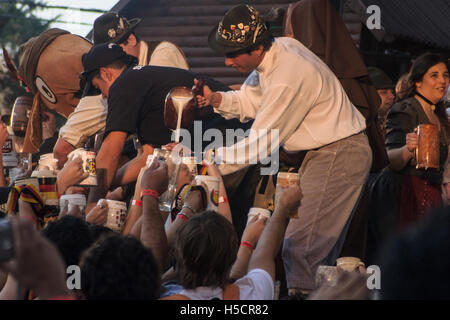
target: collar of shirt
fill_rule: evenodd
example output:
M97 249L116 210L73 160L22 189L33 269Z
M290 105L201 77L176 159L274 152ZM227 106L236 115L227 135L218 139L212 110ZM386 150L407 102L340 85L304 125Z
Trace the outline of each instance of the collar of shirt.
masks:
M141 40L140 43L139 60L139 65L143 66L147 65L148 57L148 46L146 42Z

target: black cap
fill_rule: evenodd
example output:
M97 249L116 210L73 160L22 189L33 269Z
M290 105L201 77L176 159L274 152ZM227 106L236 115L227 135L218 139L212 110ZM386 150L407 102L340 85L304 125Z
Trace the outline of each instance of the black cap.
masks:
M126 40L131 32L135 29L136 26L140 23L141 19L136 18L129 20L123 17L121 17L115 12L108 12L98 17L94 22L94 26L92 40L95 45L105 43L120 43Z
M227 12L220 23L213 28L210 33L208 39L209 46L216 52L224 54L235 52L248 49L262 42L270 37L271 33L268 29L268 25L263 21L256 10L252 7L245 4L241 4L234 7Z
M82 62L84 70L80 75L80 79L84 80L86 84L83 95L84 97L91 89L90 84L93 76L97 70L98 70L102 67L106 67L116 61L122 61L128 66L136 65L138 63L138 59L136 57L126 54L120 46L116 44L112 43L106 43L91 47L90 51L82 56Z

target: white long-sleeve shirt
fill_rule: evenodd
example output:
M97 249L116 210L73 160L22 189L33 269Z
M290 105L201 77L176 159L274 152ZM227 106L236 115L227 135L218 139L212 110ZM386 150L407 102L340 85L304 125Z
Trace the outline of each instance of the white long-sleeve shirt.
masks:
M87 96L82 98L73 112L69 116L64 126L60 128L59 136L76 148L84 147L83 146L88 137L104 130L105 128L107 112L107 100L103 98L101 94L94 96Z
M266 52L262 62L249 76L239 91L221 92L222 98L220 106L215 110L227 119L238 118L243 122L255 119L252 127L255 131L248 137L229 147L219 148L216 153L218 158L222 163L219 168L223 174L228 174L242 168L244 163L249 164L256 163L255 159L262 159L261 152L272 152L282 145L287 151L296 151L313 149L321 147L360 132L366 127L364 118L350 101L339 81L325 63L297 40L290 38L276 38L270 49ZM278 130L278 143L263 143L267 135L260 129ZM256 142L263 145L267 145L267 151L253 147Z
M107 100L99 96L90 96L82 98L74 111L70 115L65 125L60 130L60 136L66 141L76 148L82 147L88 137L105 129L107 112ZM154 50L150 58L149 65L160 66L175 67L188 70L189 68L183 55L175 45L166 41L162 41ZM146 42L141 41L141 47L139 55L139 65L147 65L148 59L148 46Z
M185 58L182 53L174 44L167 41L163 41L158 44L152 53L148 65L157 66L174 67L189 70L189 67ZM139 65L147 65L148 57L148 45L145 41L141 41L140 44L139 61Z

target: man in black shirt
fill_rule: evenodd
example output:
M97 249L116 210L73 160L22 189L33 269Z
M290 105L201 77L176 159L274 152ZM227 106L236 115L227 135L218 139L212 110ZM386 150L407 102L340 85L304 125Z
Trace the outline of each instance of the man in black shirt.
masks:
M173 88L179 86L192 87L197 76L192 72L182 69L168 67L146 66L135 66L137 59L125 53L120 46L113 44L102 44L92 48L83 58L84 71L81 76L87 81L87 85L92 85L101 91L103 96L108 99L108 110L104 140L96 158L97 170L106 169L106 178L104 186L109 189L112 183L118 167L118 159L126 139L129 134L137 133L140 142L145 146L151 146L146 154L151 154L154 147L160 147L171 142L171 133L164 123L164 104L167 93ZM140 170L145 164L146 156L137 157L130 161L122 176L114 178L114 183L122 184L131 182L135 180ZM206 79L206 84L215 90L230 90L224 85L211 79ZM104 197L105 189L95 197L91 197L90 202L95 202L97 197Z

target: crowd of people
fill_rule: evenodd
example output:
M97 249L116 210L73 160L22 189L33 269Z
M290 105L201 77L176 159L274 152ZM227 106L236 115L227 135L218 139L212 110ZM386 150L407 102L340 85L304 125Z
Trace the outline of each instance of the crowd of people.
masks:
M54 28L23 44L20 71L35 97L29 104L31 119L22 146L23 152L35 152L22 172L13 177L0 174L1 198L8 207L0 221L0 299L111 300L125 299L198 300L349 299L448 298L448 281L442 278L450 265L448 250L450 182L447 165L450 125L446 110L450 103L445 99L449 86L449 57L427 52L415 59L409 72L395 84L380 67L367 68L339 15L329 0L304 0L289 6L284 36L274 36L269 26L253 7L243 4L231 8L211 31L207 39L211 49L224 56L225 65L249 75L243 84L228 85L191 71L182 50L168 41L144 42L134 31L141 19L127 19L109 11L95 20L92 43L77 59L81 72L71 74L79 81L78 103L59 130L49 109L56 110L68 99L44 80L28 83L31 62L43 69L40 45L56 46L71 34ZM247 136L215 145L198 153L192 142L173 143L173 133L165 121L166 97L173 88L201 86L201 90L194 98L202 136L212 127L224 133L230 129L249 130ZM196 168L201 175L208 175L220 181L217 195L211 196L195 183L195 173L183 162L175 183L177 192L170 211L161 210L159 203L168 188L172 163L155 156L162 150L177 155L181 148L184 156L197 156ZM338 283L318 285L316 274L319 266L336 266L337 258L350 255L361 259L365 265L380 265L382 284L376 294L370 294L364 267L349 274L338 267ZM418 168L418 125L432 124L436 130L437 166L430 168ZM298 173L299 183L285 186L275 183L277 172L261 176L267 156L279 155L279 169ZM83 187L81 182L89 176L82 158L69 156L84 145L95 152L96 186ZM43 155L50 153L55 160L53 185L35 188L27 178L42 170L53 170L43 165ZM78 194L85 196L86 205L59 204L57 213L50 210L46 195L50 189L58 196ZM112 201L126 202L126 217L119 229L110 227ZM76 265L80 271L79 283L70 288L68 270ZM271 210L271 217L259 215L247 219L251 207ZM11 134L3 122L0 126L0 144L4 144ZM36 115L40 116L41 130L29 130ZM8 257L7 236L13 237L13 253ZM314 12L316 21L301 18ZM36 140L42 142L39 148L30 148ZM196 137L193 124L186 130ZM213 200L216 210L208 208ZM39 138L28 137L38 132Z

